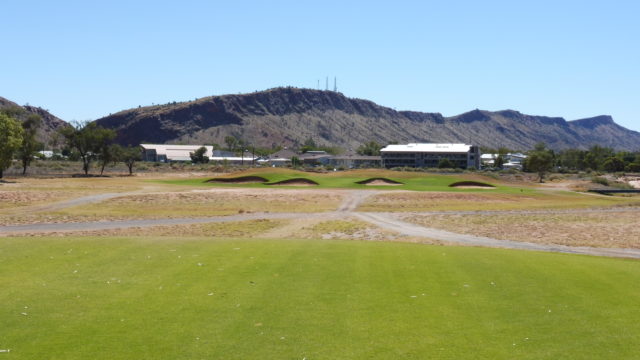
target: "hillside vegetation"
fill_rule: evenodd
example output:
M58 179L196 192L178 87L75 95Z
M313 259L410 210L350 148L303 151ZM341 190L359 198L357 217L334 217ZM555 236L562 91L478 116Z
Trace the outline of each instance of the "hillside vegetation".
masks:
M39 107L30 106L30 105L21 106L7 99L0 97L0 109L11 109L21 111L21 113L16 115L19 120L24 121L29 115L34 114L40 116L42 120L42 125L39 129L37 135L38 141L47 144L51 144L53 138L58 130L67 124L66 122L50 113L46 110Z

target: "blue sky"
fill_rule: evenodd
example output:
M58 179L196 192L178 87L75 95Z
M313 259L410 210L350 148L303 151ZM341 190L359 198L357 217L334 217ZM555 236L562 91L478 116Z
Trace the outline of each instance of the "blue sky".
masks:
M634 1L331 1L106 1L102 2L2 0L3 54L0 58L0 95L16 102L40 106L67 120L95 119L126 108L231 93L241 93L287 85L315 88L319 79L338 77L338 89L347 96L367 99L400 110L436 112L451 116L477 108L489 110L515 109L527 114L561 116L569 120L603 114L612 115L617 123L640 132L640 20L640 2Z

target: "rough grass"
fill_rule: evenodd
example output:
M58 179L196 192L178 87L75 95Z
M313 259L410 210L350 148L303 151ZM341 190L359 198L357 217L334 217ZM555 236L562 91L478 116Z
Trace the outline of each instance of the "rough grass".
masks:
M359 207L359 211L390 211L394 212L447 211L492 210L547 209L560 209L640 205L640 199L636 197L621 197L599 196L558 191L548 192L527 192L511 194L507 193L488 193L480 191L481 192L469 193L439 192L405 192L377 194L369 198Z
M4 356L22 359L199 359L467 359L630 359L637 356L640 339L640 316L636 308L640 298L640 261L490 249L448 247L376 242L235 240L172 237L152 238L69 238L0 239L0 322L0 348L12 351Z
M164 193L133 195L111 199L100 203L81 206L67 209L57 213L72 216L115 217L146 218L199 216L199 217L223 215L252 212L318 212L335 210L342 200L342 195L335 193L329 193L319 197L317 193L305 191L280 191L219 189L214 192L196 192Z
M0 185L0 214L10 214L18 209L28 211L31 207L45 205L83 196L101 193L116 193L136 191L155 191L167 189L175 191L183 187L168 186L158 183L146 182L143 178L131 177L116 177L112 178L23 178L15 179L10 183Z
M139 227L120 229L113 229L82 231L76 231L71 235L75 237L86 236L103 236L118 237L133 236L137 237L144 236L150 236L165 237L169 236L190 237L228 238L229 237L258 237L267 232L289 223L289 221L283 220L261 219L252 220L201 224L177 225L143 227ZM25 233L14 236L19 237L37 237L68 236L70 233L62 232L57 232L37 233Z
M381 230L368 223L356 220L350 219L348 220L330 220L324 221L308 226L303 227L300 231L296 232L294 236L302 238L340 239L351 240L358 239L371 241L374 240L395 240L397 236Z
M637 223L640 218L640 210L625 212L602 212L567 214L557 213L535 214L456 215L416 215L408 216L407 220L421 225L448 230L453 232L484 236L501 239L549 244L557 244L573 246L582 246L620 248L640 248L640 228Z

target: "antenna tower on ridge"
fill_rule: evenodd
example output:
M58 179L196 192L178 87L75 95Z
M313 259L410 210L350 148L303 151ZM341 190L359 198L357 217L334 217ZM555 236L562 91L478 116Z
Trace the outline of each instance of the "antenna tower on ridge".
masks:
M337 77L334 77L334 87L333 91L336 92L337 92Z
M328 91L329 87L328 89L328 75L326 78L325 90Z

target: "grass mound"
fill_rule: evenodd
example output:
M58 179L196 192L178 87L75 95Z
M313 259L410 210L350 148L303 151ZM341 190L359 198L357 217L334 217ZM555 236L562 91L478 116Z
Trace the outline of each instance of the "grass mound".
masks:
M461 181L450 184L449 187L462 188L495 188L495 186L490 184L474 181Z
M364 180L356 182L357 184L366 185L392 185L390 186L397 185L403 185L403 183L401 182L386 178L382 177L373 177L375 178L371 178Z
M256 183L263 183L269 180L265 178L260 176L239 176L241 177L225 178L216 178L208 180L205 182L224 183L233 183L237 184Z
M313 180L305 178L291 178L293 179L288 179L276 182L270 183L265 184L268 185L277 185L298 186L315 186L319 185L319 183Z

